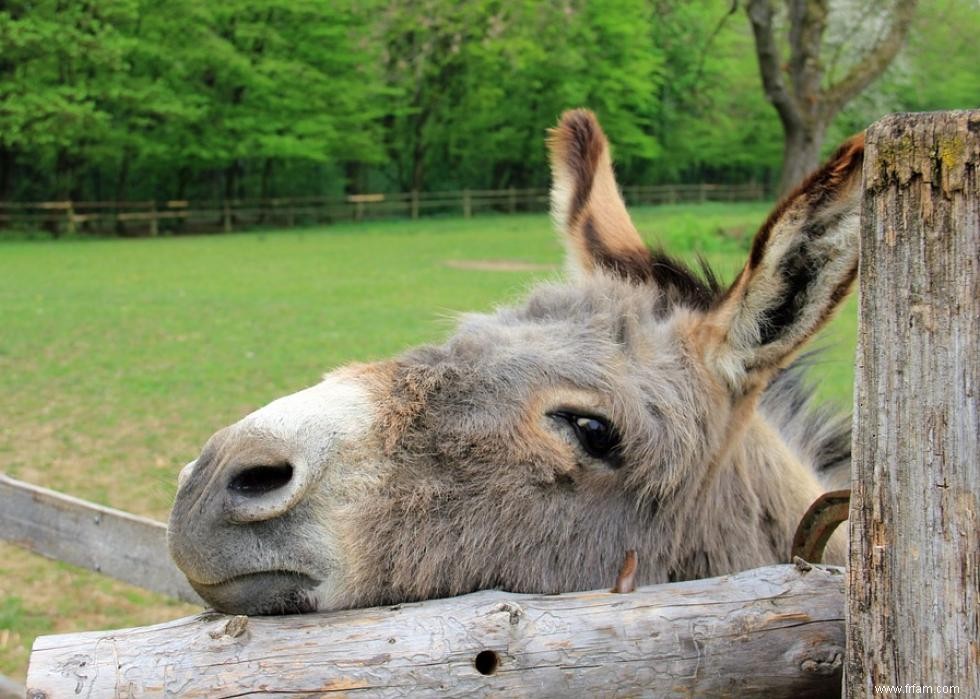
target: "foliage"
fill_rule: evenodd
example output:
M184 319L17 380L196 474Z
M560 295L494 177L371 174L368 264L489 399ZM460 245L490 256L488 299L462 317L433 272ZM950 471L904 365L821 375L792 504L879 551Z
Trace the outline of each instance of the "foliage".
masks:
M346 191L545 186L548 177L543 137L563 109L585 105L597 111L612 139L623 182L772 180L782 155L780 124L763 95L749 22L730 0L511 0L341 0L325 3L314 0L230 0L220 3L136 0L11 0L0 7L0 199L175 199L333 194ZM980 30L980 13L974 0L938 0L920 5L907 49L883 78L848 107L831 126L830 142L888 111L969 106L979 93L971 40ZM853 37L879 31L890 1L832 0L825 49L828 80L861 60Z

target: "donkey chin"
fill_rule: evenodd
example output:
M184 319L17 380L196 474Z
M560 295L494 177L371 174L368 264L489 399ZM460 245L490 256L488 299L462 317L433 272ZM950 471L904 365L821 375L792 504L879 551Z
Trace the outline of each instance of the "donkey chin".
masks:
M241 575L217 584L210 585L191 582L194 588L202 598L219 611L252 615L299 614L317 612L319 608L314 590L319 586L320 582L304 574L285 571L268 571Z

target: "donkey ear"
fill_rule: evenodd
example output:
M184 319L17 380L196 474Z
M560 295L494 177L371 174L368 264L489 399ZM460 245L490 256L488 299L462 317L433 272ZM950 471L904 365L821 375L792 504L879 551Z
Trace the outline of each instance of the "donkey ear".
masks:
M737 396L764 385L775 370L786 364L798 349L824 325L849 292L858 269L860 201L864 138L860 134L845 142L823 167L815 172L779 204L755 236L748 263L714 309L709 312L704 328L709 332L706 339L708 364L726 381Z
M552 173L551 212L556 226L566 242L569 267L574 271L587 273L602 267L629 277L631 268L645 268L649 263L649 254L627 212L614 177L607 140L594 114L586 110L579 109L565 112L556 127L550 131L549 146Z

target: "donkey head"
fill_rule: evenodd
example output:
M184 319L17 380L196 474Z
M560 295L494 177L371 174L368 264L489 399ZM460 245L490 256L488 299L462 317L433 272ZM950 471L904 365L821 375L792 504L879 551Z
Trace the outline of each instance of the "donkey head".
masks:
M539 286L521 306L465 317L445 345L420 347L390 361L340 368L312 387L276 401L215 434L182 474L169 528L171 554L199 593L219 610L242 613L306 611L420 599L495 587L535 593L608 586L627 548L639 551L639 584L718 574L786 559L794 524L821 489L819 467L847 461L846 429L803 408L795 374L783 370L843 299L856 275L861 139L853 139L774 211L756 236L747 264L732 285L723 291L708 272L697 273L642 244L617 191L607 141L591 112L572 111L551 134L553 217L568 246L569 281Z

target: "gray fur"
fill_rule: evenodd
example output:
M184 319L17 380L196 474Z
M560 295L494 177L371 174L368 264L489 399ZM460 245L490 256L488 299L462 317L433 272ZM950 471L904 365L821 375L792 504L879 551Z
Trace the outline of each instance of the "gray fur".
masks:
M727 433L712 422L712 406L699 382L697 359L680 348L670 320L660 321L658 292L603 274L584 284L539 286L524 305L466 319L447 345L417 349L398 359L390 404L414 403L418 412L408 420L401 414L390 428L399 435L386 456L394 466L383 488L355 512L359 575L354 585L361 603L385 603L494 587L527 592L552 592L609 586L626 549L639 550L638 580L641 584L714 575L787 560L796 517L820 491L793 470L802 467L816 473L829 447L844 440L848 428L807 410L798 366L781 374L766 391L761 410L746 432L768 435L767 424L784 437L803 466L786 465L760 449L732 450L732 462L711 473L707 465ZM529 420L547 421L551 418L526 414L536 397L567 385L607 399L603 406L570 406L608 416L623 435L625 464L616 471L580 452L566 431L567 453L532 443L525 430Z

